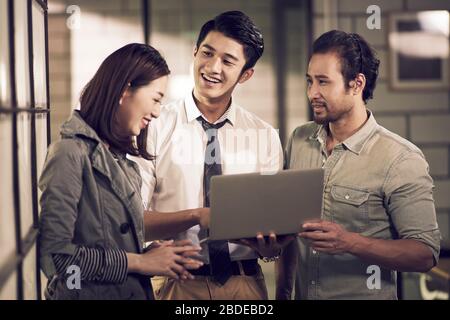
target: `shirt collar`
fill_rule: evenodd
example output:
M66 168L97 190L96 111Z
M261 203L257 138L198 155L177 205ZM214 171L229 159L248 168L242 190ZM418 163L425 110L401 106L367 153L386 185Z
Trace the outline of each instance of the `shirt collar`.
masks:
M371 111L367 109L368 118L365 124L355 133L344 141L341 143L352 152L359 155L366 143L378 126L378 125ZM321 143L325 143L328 132L328 126L319 125L317 129L308 139L317 140Z
M188 122L195 120L200 116L207 120L203 115L198 108L196 104L193 95L193 91L185 97L184 104ZM226 120L232 125L234 125L236 117L236 107L232 100L230 105L223 115L213 124L217 124Z
M368 118L365 124L355 133L344 141L343 144L351 151L359 155L363 148L366 143L378 126L378 125L372 113L368 109Z

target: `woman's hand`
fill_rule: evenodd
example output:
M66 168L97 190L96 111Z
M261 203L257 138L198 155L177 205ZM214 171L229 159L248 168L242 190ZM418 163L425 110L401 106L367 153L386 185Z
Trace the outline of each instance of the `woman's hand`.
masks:
M142 254L137 254L127 253L128 263L128 269L130 273L134 272L146 275L156 275L167 276L176 279L193 279L193 277L187 270L197 269L204 264L202 262L192 258L197 256L201 248L198 246L194 246L190 240L185 240L177 242L171 241L165 241L152 245L151 249Z

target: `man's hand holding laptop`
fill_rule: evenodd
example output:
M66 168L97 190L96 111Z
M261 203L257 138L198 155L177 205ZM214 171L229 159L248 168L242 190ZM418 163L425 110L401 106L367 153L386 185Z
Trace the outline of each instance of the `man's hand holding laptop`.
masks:
M274 232L270 232L268 236L265 236L261 233L257 233L256 238L246 238L233 241L232 242L248 246L259 253L260 256L267 258L279 257L281 255L282 249L295 239L296 235L295 234L281 235L277 236Z

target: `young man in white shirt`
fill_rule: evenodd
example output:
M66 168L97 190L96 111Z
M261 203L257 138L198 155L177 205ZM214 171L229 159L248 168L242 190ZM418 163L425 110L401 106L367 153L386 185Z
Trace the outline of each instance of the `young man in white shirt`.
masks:
M157 157L152 161L137 159L143 180L143 199L147 208L157 212L170 212L205 206L209 207L209 184L212 175L256 172L273 173L282 168L282 149L277 132L271 126L238 105L232 99L232 93L235 87L248 81L254 73L253 67L264 51L263 35L243 12L231 11L220 14L202 26L194 51L194 70L195 88L185 99L162 106L160 117L149 125L148 150ZM258 246L252 245L257 251L247 246L229 242L221 243L202 242L201 260L206 264L198 271L193 272L195 279L182 281L165 278L154 279L156 299L267 299L267 291L262 272L257 260L260 256L271 257L276 255L280 244L272 236L270 243L266 245L260 236ZM195 245L207 237L208 215L203 215L199 224L176 235L177 240L190 239ZM175 214L167 216L168 220L183 219ZM245 201L244 193L240 201Z

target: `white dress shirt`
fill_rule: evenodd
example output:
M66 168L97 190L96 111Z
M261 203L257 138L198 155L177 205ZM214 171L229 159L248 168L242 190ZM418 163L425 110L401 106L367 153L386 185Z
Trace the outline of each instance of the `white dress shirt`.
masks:
M161 212L169 212L204 207L203 184L203 179L205 152L207 141L207 135L197 118L203 116L195 104L192 94L188 94L186 98L169 104L162 107L160 117L151 121L149 126L147 151L157 157L151 162L142 158L129 157L139 164L143 181L142 190L142 197L145 209ZM222 174L232 174L258 172L267 174L274 173L282 169L283 159L282 148L277 131L268 124L233 102L222 117L215 123L228 122L218 130L222 167ZM248 247L229 243L231 261L256 258L257 254ZM177 239L191 239L194 244L198 244L200 239L206 238L206 232L197 225L178 235ZM201 254L204 263L209 264L209 257L207 249L207 242L203 242ZM240 201L245 201L244 193Z

